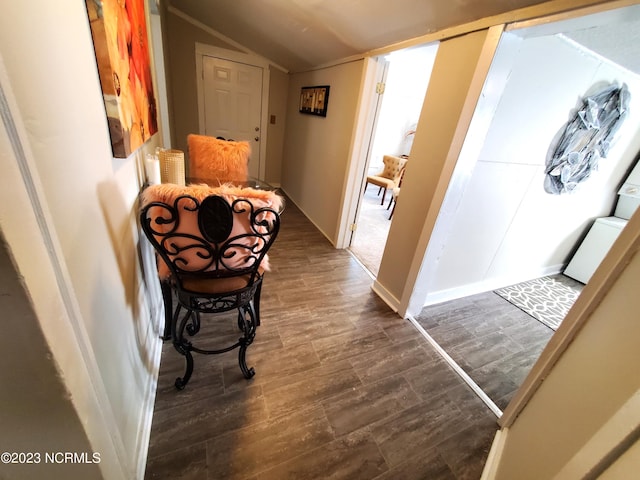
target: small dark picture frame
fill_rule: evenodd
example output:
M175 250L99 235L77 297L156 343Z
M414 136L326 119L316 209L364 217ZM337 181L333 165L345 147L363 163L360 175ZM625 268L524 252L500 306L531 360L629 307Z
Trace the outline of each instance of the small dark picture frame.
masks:
M321 86L316 86L302 87L300 96L299 111L301 113L326 117L330 86L326 85Z

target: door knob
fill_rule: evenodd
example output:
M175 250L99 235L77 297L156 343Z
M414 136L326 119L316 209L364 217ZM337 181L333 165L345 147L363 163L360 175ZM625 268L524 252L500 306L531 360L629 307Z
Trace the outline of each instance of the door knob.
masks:
M255 127L255 130L256 132L259 131L259 127Z
M257 135L254 139L256 142L259 141L259 137Z

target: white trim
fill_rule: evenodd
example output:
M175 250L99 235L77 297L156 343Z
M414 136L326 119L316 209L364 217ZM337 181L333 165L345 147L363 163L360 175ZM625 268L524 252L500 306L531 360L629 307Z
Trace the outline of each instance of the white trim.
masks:
M161 362L162 349L163 343L160 339L162 332L155 329L163 330L165 320L163 303L159 301L159 305L153 306L149 305L149 310L151 314L151 321L148 323L145 338L155 337L150 354L151 363L154 367L153 375L147 375L147 381L144 387L144 403L141 409L141 414L136 441L136 453L135 458L137 461L136 470L138 479L144 479L146 469L154 409L158 383L159 369ZM140 305L144 305L147 299L153 298L146 295L146 290L140 288L138 303Z
M136 469L137 473L137 478L144 478L147 463L150 438L157 388L157 383L159 371L157 369L154 375L148 376L147 384L144 389L145 394L144 397L145 401L141 409L142 413L139 425L139 434L136 439L136 453L135 458L137 461ZM154 342L151 354L152 364L159 366L161 361L162 347L162 341Z
M480 480L491 480L496 478L497 472L505 447L509 430L510 429L504 428L496 432L494 439L481 476Z
M452 288L433 292L428 294L424 303L424 307L436 304L494 290L524 282L533 279L557 274L563 271L565 264L556 264L541 269L534 272L529 272L524 275L521 274L517 277L505 277L486 279L481 281Z
M293 72L296 73L305 73L320 70L337 66L358 61L365 59L372 58L364 54L356 54L351 56L328 62L308 68L309 69Z
M159 115L160 116L159 127L162 140L162 145L166 148L171 147L169 113L164 56L164 50L162 40L162 36L161 17L156 13L149 13L149 20L150 34L152 46L152 59L154 70L153 80L154 82L154 89L157 93L157 97L156 101ZM150 6L155 4L151 3Z
M168 6L168 12L173 14L187 22L211 35L236 48L241 52L254 57L258 58L263 62L267 64L272 65L285 73L289 72L287 69L272 61L256 53L237 42L189 16L181 11L172 6Z
M384 62L379 62L374 58L366 58L360 86L359 103L357 109L358 114L354 124L350 149L351 154L349 160L346 177L344 182L342 204L338 221L338 232L335 244L336 248L347 248L351 242L351 230L350 226L354 220L365 180L364 174L368 161L368 153L375 122L375 114L378 95L375 91L375 84L383 76Z
M202 56L204 55L223 59L239 63L242 63L262 68L268 70L270 63L269 61L258 55L251 53L245 53L205 44L200 42L195 42L195 48L196 54Z
M6 239L19 271L24 277L25 286L32 297L34 308L44 335L51 349L56 365L65 381L72 402L92 448L101 454L100 469L106 478L130 478L126 452L96 359L83 322L80 310L48 209L37 170L34 166L28 142L23 140L27 137L2 59L0 56L0 113L12 150L11 154L20 172L10 169L4 172L3 182L11 182L11 189L2 187L3 192L13 192L10 202L0 202L14 213L6 215L4 209L0 207L0 216ZM51 285L47 296L38 286L42 284L44 278ZM40 258L47 261L34 266L33 258ZM16 209L22 212L19 221L14 221ZM46 307L47 313L41 310Z
M508 11L491 16L481 18L476 20L404 40L396 43L373 49L364 53L365 56L385 55L394 51L446 40L465 35L472 32L488 29L494 26L503 25L520 25L530 22L544 23L544 19L554 16L565 16L570 15L572 11L596 9L603 10L638 3L638 0L622 0L610 3L618 6L610 7L606 0L599 4L585 6L584 4L593 3L593 0L558 0L556 1L548 1ZM518 22L518 18L533 19Z
M406 317L448 364L462 379L496 416L498 418L502 417L502 412L499 408L490 398L456 362L447 353L428 333L418 322L413 316L409 315Z
M197 42L196 41L195 48L196 75L198 108L199 134L205 134L204 84L203 65L203 57L207 56L244 64L256 67L262 69L262 93L261 97L260 142L260 153L259 178L264 180L266 172L266 157L268 137L268 121L269 89L270 83L269 62L264 58L251 53L249 54L216 47Z
M146 469L153 415L157 390L163 343L161 339L164 331L165 319L164 304L155 266L156 252L144 235L140 234L137 244L141 259L141 275L152 282L143 282L147 285L139 284L136 304L142 306L141 311L149 311L150 321L146 325L146 330L142 334L138 344L151 345L148 367L152 370L147 377L147 382L144 388L144 402L141 409L141 415L138 427L138 435L136 439L137 479L143 479Z

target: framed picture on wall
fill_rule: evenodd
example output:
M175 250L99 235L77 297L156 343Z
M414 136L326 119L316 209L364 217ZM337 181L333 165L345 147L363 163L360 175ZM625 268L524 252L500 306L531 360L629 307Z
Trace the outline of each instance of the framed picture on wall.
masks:
M330 86L325 85L323 86L318 86L302 87L301 89L299 109L300 113L308 114L326 117Z
M151 73L150 55L145 14L144 0L85 0L91 31L107 119L113 154L116 158L126 158L137 149L158 130L156 106Z

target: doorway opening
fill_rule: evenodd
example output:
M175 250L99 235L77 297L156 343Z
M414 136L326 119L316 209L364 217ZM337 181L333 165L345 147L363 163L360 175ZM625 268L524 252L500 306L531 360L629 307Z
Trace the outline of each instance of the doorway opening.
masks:
M392 218L392 193L387 191L385 202L382 202L382 194L376 185L366 185L366 176L379 174L383 169L383 155L410 156L411 146L418 119L422 106L438 46L436 43L397 51L385 56L385 65L380 83L384 85L375 115L373 131L369 142L366 166L362 176L362 188L354 222L356 226L348 248L373 276L377 276Z
M640 15L638 7L629 8L520 30L513 28L503 35L453 176L429 245L414 292L424 306L421 313L414 316L421 326L501 409L506 406L536 363L554 332L523 312L511 309L494 291L501 288L534 279L560 274L594 219L608 215L615 206L620 186L637 157L639 146L640 70L619 55L625 51L631 61L639 56L629 32L636 31ZM596 86L603 83L627 83L631 96L629 114L606 158L602 158L597 173L570 195L550 195L544 191L545 159L552 140L576 106L576 99L583 98ZM602 41L617 38L616 46Z

